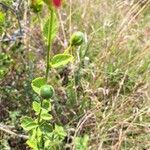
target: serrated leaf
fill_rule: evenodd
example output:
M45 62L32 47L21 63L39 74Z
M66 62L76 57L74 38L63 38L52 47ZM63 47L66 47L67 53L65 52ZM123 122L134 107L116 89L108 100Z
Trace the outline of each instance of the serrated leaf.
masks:
M68 54L58 54L54 56L51 61L50 64L52 68L60 68L58 67L64 66L70 62L73 61L73 56Z
M54 14L53 20L52 33L51 32L52 36L51 34L51 40L54 40L55 36L56 37L58 30L58 22L56 14ZM50 16L45 22L43 29L43 34L46 40L47 42L48 40L48 32L50 20Z
M41 107L40 103L39 103L35 101L32 103L32 107L34 111L38 114L40 113Z
M51 115L47 113L42 113L41 115L41 119L46 120L51 120L53 118L52 115Z
M34 79L31 84L32 88L34 91L35 92L40 95L40 88L47 83L46 82L46 81L44 77L39 77L35 79Z
M25 130L29 131L37 127L38 125L32 118L28 117L25 117L21 119L21 125L24 129Z

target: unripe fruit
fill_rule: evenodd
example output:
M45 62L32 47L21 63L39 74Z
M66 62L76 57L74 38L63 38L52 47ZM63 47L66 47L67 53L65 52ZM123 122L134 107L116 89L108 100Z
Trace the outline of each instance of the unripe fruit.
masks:
M45 85L41 87L40 90L40 96L44 99L48 99L52 98L52 97L54 94L54 90L52 86L49 85Z
M77 32L75 32L71 37L71 42L70 40L71 46L80 46L84 41L85 40L84 33L83 33L79 31Z

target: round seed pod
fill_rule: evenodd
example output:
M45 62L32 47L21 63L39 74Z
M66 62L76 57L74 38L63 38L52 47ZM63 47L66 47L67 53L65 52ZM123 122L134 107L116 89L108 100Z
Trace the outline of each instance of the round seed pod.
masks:
M52 86L50 85L45 85L41 87L40 90L40 96L44 99L48 99L52 98L54 94L54 90Z
M70 39L71 46L79 46L84 42L85 38L84 33L83 33L79 31L75 32L71 37L71 41Z

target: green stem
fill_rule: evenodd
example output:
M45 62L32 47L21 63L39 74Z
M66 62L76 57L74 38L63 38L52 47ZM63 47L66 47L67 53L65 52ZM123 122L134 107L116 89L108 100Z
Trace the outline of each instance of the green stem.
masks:
M40 125L41 118L42 110L42 109L40 109L40 111L37 119L38 123L38 127L36 127L36 137L38 140L38 137L37 132ZM43 103L43 99L40 101L41 105L40 103L41 107L42 108ZM37 144L38 148L38 150L40 150L40 148L39 144ZM43 138L43 137L42 136L42 138Z
M42 110L43 102L43 98L40 102L41 107L38 117L38 125L40 125L41 118Z
M50 67L49 63L50 59L50 53L52 46L52 31L53 25L54 11L52 7L50 10L50 17L48 29L48 42L47 57L47 62L46 71L46 75L45 79L46 77L46 81L47 83L48 79Z
M43 26L41 17L39 11L37 14L38 22L39 20L41 31L43 28Z
M64 51L64 54L69 54L70 50L72 47L70 44Z
M50 67L49 63L50 59L50 54L52 46L52 34L53 22L54 12L52 7L50 10L50 17L48 29L48 44L47 55L47 59L46 74L45 76L46 80L47 83L48 79ZM40 127L41 118L42 110L41 108L39 115L38 114L38 119L37 122L38 120L38 124ZM41 101L41 107L42 109L43 102L43 98ZM38 128L38 126L36 129L37 132ZM39 19L40 21L40 18Z

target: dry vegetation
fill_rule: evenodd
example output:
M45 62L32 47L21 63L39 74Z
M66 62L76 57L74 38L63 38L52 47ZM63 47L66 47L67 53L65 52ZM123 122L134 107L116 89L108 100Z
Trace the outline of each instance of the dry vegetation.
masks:
M91 41L89 51L92 60L86 72L91 75L91 79L86 84L85 90L91 93L90 97L92 102L92 108L80 123L80 128L85 129L86 126L91 126L90 136L91 142L89 149L101 150L102 149L131 149L135 150L148 149L150 148L149 124L150 86L150 74L149 70L150 58L150 15L149 11L150 7L150 1L128 1L123 1L119 0L115 1L112 0L108 1L100 0L102 1L80 1L81 10L77 12L82 13L83 20L78 21L82 28L87 32L88 36ZM79 3L73 2L77 4L76 8L79 9L78 4ZM74 24L77 22L73 19ZM78 18L75 16L72 18Z

